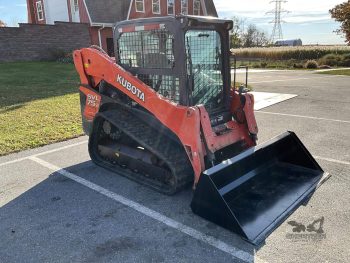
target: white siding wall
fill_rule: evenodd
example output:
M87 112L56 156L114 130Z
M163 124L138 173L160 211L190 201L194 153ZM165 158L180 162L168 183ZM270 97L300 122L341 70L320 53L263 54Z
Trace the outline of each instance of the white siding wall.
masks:
M69 20L68 8L67 4L67 0L44 0L44 4L46 19L46 23L49 24L54 24L54 21L63 21L68 22Z

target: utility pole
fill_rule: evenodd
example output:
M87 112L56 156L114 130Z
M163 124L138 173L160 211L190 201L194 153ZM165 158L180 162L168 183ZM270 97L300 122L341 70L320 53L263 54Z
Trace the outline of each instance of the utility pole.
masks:
M269 23L273 23L274 25L270 40L272 42L270 43L275 43L276 40L281 40L283 39L283 35L282 28L281 24L285 22L281 19L281 15L284 13L289 13L289 11L283 9L282 7L282 3L286 3L288 1L286 0L272 0L269 4L273 3L275 4L275 8L272 10L267 12L266 14L274 14L274 19Z

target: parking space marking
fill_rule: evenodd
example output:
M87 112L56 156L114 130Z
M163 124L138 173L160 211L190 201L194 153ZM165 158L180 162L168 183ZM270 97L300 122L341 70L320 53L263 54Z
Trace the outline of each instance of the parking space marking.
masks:
M297 78L293 79L288 78L288 79L272 80L261 81L249 82L249 84L254 84L265 83L280 82L291 81L304 80L315 79L313 78Z
M273 115L286 116L292 117L305 118L309 119L322 120L335 122L346 123L350 123L350 121L334 119L330 119L326 118L316 117L300 115L289 114L281 113L270 112L264 111L262 111L258 110L260 111L255 111L256 113L260 113Z
M297 97L299 95L293 94L271 93L269 92L250 92L254 97L254 110L260 110L267 107L271 106L290 99Z
M278 72L285 73L285 70L274 70L258 69L249 69L249 73L263 73ZM236 72L238 74L246 74L246 70L244 69L237 69ZM234 73L234 69L232 67L231 72L232 75Z
M330 158L323 157L319 156L314 156L314 158L321 160L322 160L335 163L346 165L350 165L350 162L343 161Z
M328 76L321 77L317 76L310 77L294 78L290 78L274 80L270 80L254 81L248 83L250 84L269 83L278 82L294 81L303 80L311 80L333 78L337 76L328 75Z
M0 163L0 167L3 166L14 163L29 159L32 157L36 157L52 153L60 151L65 149L69 149L69 148L81 145L86 143L89 141L85 140L87 141L84 141L76 143L61 147L50 150L35 154L24 157L9 161L2 163Z
M175 229L193 238L203 242L209 245L229 254L235 258L239 259L245 262L266 262L256 256L228 244L212 236L203 233L195 229L174 220L166 216L144 206L143 205L128 199L122 196L108 190L96 184L82 178L64 169L53 164L47 162L35 156L32 156L27 158L53 171L97 192L145 215L174 229Z

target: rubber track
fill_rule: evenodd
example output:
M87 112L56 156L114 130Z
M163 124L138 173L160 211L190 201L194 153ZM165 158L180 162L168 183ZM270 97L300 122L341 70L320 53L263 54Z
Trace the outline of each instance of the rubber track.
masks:
M124 109L118 109L105 112L99 113L100 116L110 122L120 130L134 140L138 142L141 146L150 151L167 164L174 179L174 184L165 184L155 180L150 179L141 174L137 174L130 170L125 174L125 170L115 165L113 170L135 181L153 188L162 193L171 195L184 189L189 183L193 181L193 170L183 146L176 143L171 140L164 135L160 134L157 130L148 125L132 113Z

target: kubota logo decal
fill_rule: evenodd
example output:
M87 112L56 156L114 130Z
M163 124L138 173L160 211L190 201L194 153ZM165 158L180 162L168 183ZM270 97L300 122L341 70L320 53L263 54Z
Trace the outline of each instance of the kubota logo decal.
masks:
M124 78L118 74L117 78L117 82L119 83L131 93L136 96L141 100L144 102L145 100L145 96L144 92L143 92L138 88L133 85L128 81Z

